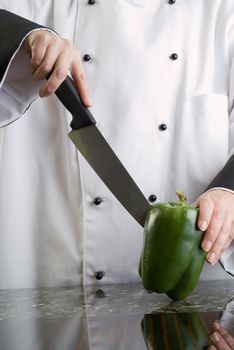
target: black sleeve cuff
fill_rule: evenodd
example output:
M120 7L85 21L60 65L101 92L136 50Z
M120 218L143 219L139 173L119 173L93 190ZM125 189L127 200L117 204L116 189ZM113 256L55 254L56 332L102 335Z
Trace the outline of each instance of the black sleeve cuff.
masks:
M18 48L24 37L31 31L38 28L45 28L45 27L36 23L30 21L17 15L5 10L0 10L0 83L3 78L8 66L11 59L15 52Z
M214 187L220 187L228 189L234 191L234 154L227 162L223 168L215 177L207 187L205 191L206 191Z

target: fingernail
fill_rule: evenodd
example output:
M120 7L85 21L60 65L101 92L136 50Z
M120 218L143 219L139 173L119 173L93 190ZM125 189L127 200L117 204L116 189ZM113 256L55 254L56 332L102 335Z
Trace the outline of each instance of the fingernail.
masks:
M90 98L86 98L88 99L86 100L89 107L90 106L92 105L91 99Z
M216 263L215 262L215 258L216 256L214 252L210 253L207 255L207 260L212 264Z
M212 242L208 240L209 241L204 241L202 244L202 246L203 250L207 252L211 249L212 245Z
M198 227L199 225L200 230L205 231L207 228L207 221L206 220L202 220L200 221Z
M216 332L211 335L211 339L215 342L219 342L220 339L217 333Z
M214 323L214 327L218 330L220 329L220 325L216 320Z

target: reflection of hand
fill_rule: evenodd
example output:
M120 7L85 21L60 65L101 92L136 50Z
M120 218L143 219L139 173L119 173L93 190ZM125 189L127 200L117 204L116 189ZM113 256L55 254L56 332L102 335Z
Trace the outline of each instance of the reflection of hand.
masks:
M38 30L30 33L25 40L24 46L31 54L31 65L33 73L33 77L38 80L46 79L50 73L51 75L47 82L44 83L39 93L42 98L53 94L66 77L70 70L73 79L83 102L88 107L91 105L88 88L86 81L79 51L73 46L72 42L46 30Z
M213 344L215 344L208 348L208 350L234 350L234 339L231 335L231 334L227 332L223 326L222 327L218 321L216 321L213 326L215 331L210 335L210 338Z
M205 193L199 197L195 204L197 206L200 208L199 216L198 221L198 226L202 231L206 231L203 240L202 244L202 248L208 253L206 259L209 263L214 264L218 261L224 251L230 244L234 238L234 218L233 214L234 202L234 194L230 192L223 190L213 190Z

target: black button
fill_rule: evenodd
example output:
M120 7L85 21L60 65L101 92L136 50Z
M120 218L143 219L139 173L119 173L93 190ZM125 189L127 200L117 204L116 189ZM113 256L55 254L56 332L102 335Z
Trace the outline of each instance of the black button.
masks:
M105 297L105 294L103 290L102 289L98 289L95 294L97 294L95 295L101 298Z
M170 56L170 59L173 60L177 60L178 58L178 54L174 53L173 52Z
M176 3L176 0L169 0L168 3L168 4L172 4L171 5Z
M167 130L167 125L163 123L164 124L160 124L158 128L159 128L160 131L164 131Z
M86 54L83 56L83 60L86 62L90 61L92 57L88 54Z
M89 0L88 3L90 5L94 5L96 1L94 0Z
M96 197L94 200L94 204L98 206L99 205L102 203L102 199L100 197Z
M101 280L103 278L104 274L104 272L100 271L95 273L95 277L97 280Z
M153 194L149 196L149 200L151 203L156 201L157 200L157 196Z

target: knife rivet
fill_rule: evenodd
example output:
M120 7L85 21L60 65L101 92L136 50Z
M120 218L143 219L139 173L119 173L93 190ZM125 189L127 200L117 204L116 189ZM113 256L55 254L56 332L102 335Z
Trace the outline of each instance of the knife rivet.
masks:
M95 277L97 280L101 280L103 278L104 274L104 272L100 271L99 271L95 273Z
M156 201L157 200L157 196L153 194L149 196L149 200L151 203Z
M85 54L83 57L83 59L85 62L89 62L92 58L89 54Z
M99 205L102 203L102 199L100 197L96 197L94 200L94 204L98 206Z
M88 0L88 4L90 5L94 5L96 1L94 0Z

